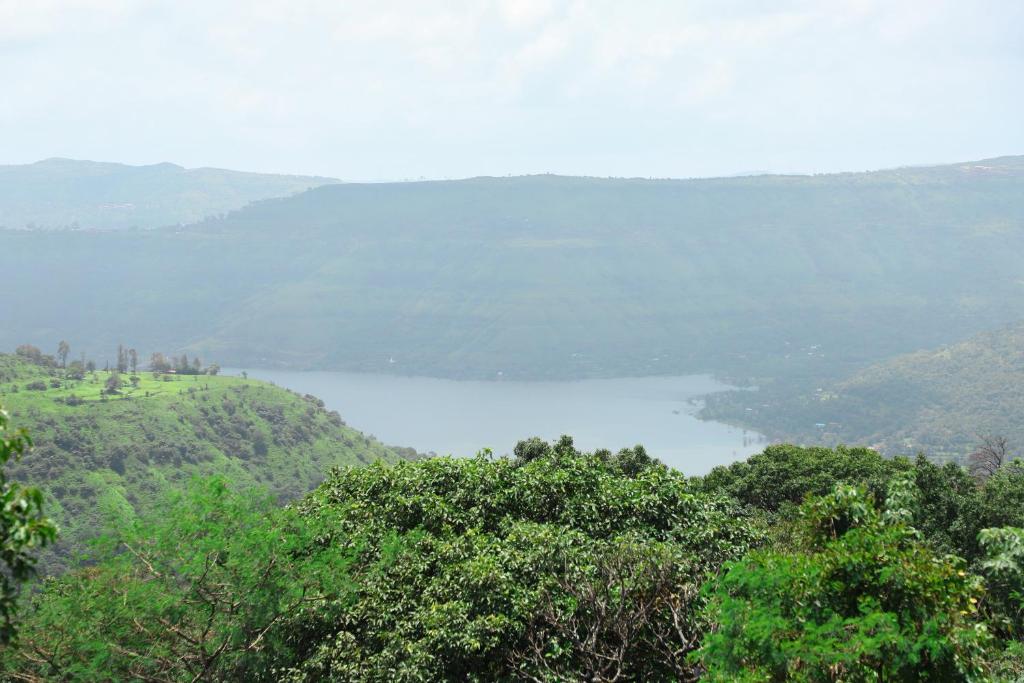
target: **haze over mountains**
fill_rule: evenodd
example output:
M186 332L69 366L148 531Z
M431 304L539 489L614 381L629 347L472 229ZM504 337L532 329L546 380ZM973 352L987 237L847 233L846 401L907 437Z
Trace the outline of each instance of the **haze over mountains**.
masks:
M138 348L186 349L227 365L358 370L455 377L563 378L714 371L733 378L833 375L899 353L944 344L1024 317L1024 266L1016 256L1024 251L1024 156L942 166L815 176L768 176L698 180L609 179L542 176L408 183L327 185L290 197L257 202L226 216L179 228L137 232L0 231L0 266L13 287L2 316L20 324L0 330L0 349L70 337L98 355L129 339Z
M53 158L31 164L0 166L0 226L16 229L27 228L57 229L62 228L100 229L150 228L192 222L240 208L252 201L289 195L338 180L333 178L251 173L212 168L187 169L171 163L137 166L58 158Z
M762 389L755 397L738 392L712 397L705 416L732 422L743 422L768 433L773 439L834 445L841 443L866 443L890 455L923 451L932 456L956 457L968 453L984 435L1002 435L1012 444L1024 444L1024 323L978 334L957 344L923 350L887 359L822 386L800 385L785 381Z

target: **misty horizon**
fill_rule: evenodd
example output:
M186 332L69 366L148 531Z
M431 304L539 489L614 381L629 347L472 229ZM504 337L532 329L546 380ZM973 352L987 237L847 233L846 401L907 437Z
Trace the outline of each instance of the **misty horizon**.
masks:
M879 0L844 0L826 3L791 0L781 4L652 2L630 7L556 0L505 0L457 5L427 5L394 1L367 6L262 0L238 12L231 2L137 3L91 0L79 3L8 3L0 11L0 70L8 106L0 107L0 128L13 132L0 152L0 164L25 163L56 156L149 164L169 160L187 167L239 168L254 172L325 175L359 182L535 174L677 178L719 177L765 170L780 174L856 171L994 157L1024 149L1019 73L1024 73L1024 5L1007 0L886 3Z
M496 175L486 174L474 174L462 176L436 177L408 177L372 180L349 180L332 174L322 175L302 172L284 174L278 171L257 171L245 168L231 168L224 166L201 166L187 167L170 160L136 164L107 159L90 159L55 156L22 163L0 164L0 169L13 167L42 165L52 162L66 162L118 166L132 168L174 167L183 171L227 171L236 173L285 175L298 178L320 178L347 184L377 184L419 182L438 182L495 178L526 178L536 176L548 176L589 179L677 181L726 179L762 176L777 176L806 177L849 174L867 174L879 172L974 164L1004 160L1024 156L1024 152L1018 154L1013 152L990 157L973 159L958 159L933 162L907 162L892 166L834 170L813 172L790 172L766 169L741 171L714 175L678 176L569 174L553 172L509 173Z

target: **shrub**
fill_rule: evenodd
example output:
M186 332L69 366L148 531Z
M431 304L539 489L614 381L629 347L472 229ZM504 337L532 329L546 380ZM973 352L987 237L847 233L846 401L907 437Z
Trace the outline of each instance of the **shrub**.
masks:
M905 483L898 483L890 496L889 508L882 513L863 488L839 485L828 495L805 503L800 510L799 548L792 552L758 551L739 562L727 564L722 578L710 587L709 618L718 625L699 653L711 681L878 681L967 681L979 678L990 637L976 610L981 590L978 578L966 573L960 558L936 556L909 524L908 493Z

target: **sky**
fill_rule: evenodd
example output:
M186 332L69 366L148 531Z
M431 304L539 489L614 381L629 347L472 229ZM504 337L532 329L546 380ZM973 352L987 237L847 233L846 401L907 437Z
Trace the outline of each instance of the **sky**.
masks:
M707 0L609 0L480 0L476 2L347 0L0 0L0 164L26 163L54 156L142 164L162 162L257 171L329 175L351 182L537 173L642 177L695 177L764 172L831 172L970 160L1024 152L1024 3L1019 0Z

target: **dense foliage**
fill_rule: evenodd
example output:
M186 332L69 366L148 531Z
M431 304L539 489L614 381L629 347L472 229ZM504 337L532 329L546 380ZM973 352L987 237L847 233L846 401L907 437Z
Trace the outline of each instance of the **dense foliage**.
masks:
M736 377L809 376L952 341L1024 317L1024 297L1019 296L1024 246L1024 162L1020 156L967 164L855 174L691 180L650 180L553 177L483 178L444 182L328 185L286 199L262 201L220 219L168 230L69 233L0 231L0 272L31 295L8 301L7 319L23 321L18 329L0 328L0 348L27 341L47 345L55 328L91 343L86 353L97 355L129 334L138 348L194 353L237 367L311 367L457 377L569 377L710 372ZM96 265L116 262L116 273Z
M760 537L727 498L693 493L683 476L649 460L638 465L635 451L589 456L577 452L567 438L556 444L515 459L436 459L393 467L377 466L336 473L302 504L305 515L316 516L327 510L340 516L342 534L381 540L397 534L405 548L391 570L358 583L360 600L340 618L302 623L302 641L316 645L296 667L296 679L317 680L322 676L382 680L391 672L402 680L492 680L513 668L525 676L543 676L547 670L568 680L597 660L631 678L669 677L673 659L650 656L659 647L657 634L669 631L674 616L697 613L696 589L724 560L740 556ZM655 604L645 608L622 595L616 616L598 617L600 596L576 593L602 577L624 582L621 590L656 593ZM696 639L673 643L677 665L686 670L685 655ZM629 634L613 633L628 624L637 630ZM608 627L613 643L597 636Z
M56 527L43 514L43 497L38 489L21 485L8 479L5 469L10 461L19 459L31 445L31 440L23 430L10 431L8 425L8 414L0 405L0 644L7 643L17 634L16 622L17 600L21 585L34 574L38 550L53 541L56 535Z
M18 425L29 430L35 442L34 455L11 469L12 477L46 486L49 513L59 522L63 535L44 562L51 571L67 566L73 555L87 549L83 541L102 530L107 516L131 515L159 501L165 488L182 485L193 475L225 476L237 487L263 487L282 500L297 498L317 485L331 466L400 459L397 452L345 425L337 413L327 411L319 399L301 396L262 382L235 377L165 375L140 370L135 374L99 371L77 372L73 362L65 369L43 354L36 357L30 346L17 355L0 355L0 398L8 406ZM111 379L119 376L118 389L111 390Z
M763 516L779 535L791 533L784 522L797 514L797 509L807 496L824 496L838 484L863 487L879 499L885 498L893 478L910 477L916 489L913 505L913 525L939 554L952 553L974 563L985 554L978 541L982 529L1009 526L1024 526L1024 463L1016 461L1007 464L990 477L979 480L954 463L938 465L921 456L911 460L900 457L888 459L869 449L840 447L836 449L774 445L744 461L716 468L695 483L702 490L729 494Z
M778 447L699 479L689 479L655 461L641 447L581 454L567 436L553 444L535 438L518 443L514 458L443 458L335 469L313 493L287 508L276 508L272 497L235 491L221 479L199 479L148 514L114 523L89 565L48 580L23 611L19 646L0 655L0 672L19 680L79 680L424 681L845 681L1014 681L1023 675L1024 466L1009 462L987 478L972 477L956 464L936 465L922 458L887 460L868 450Z
M319 547L315 554L308 551L318 545L313 526L276 507L271 497L231 492L221 479L194 480L184 493L170 493L156 513L141 521L124 521L98 551L101 563L57 579L51 577L30 603L31 614L18 646L5 660L7 675L26 680L64 680L87 681L132 680L160 681L233 679L252 680L266 676L266 663L280 657L289 645L278 638L278 624L318 605L344 600L352 589L345 570L352 556L339 547Z
M787 504L800 504L807 495L820 496L830 492L837 483L845 482L869 484L872 490L884 492L887 482L895 472L906 469L906 460L887 460L871 449L840 447L833 449L815 447L803 448L790 445L773 445L745 460L716 468L700 480L704 490L725 492L749 506L775 513Z
M962 560L937 556L913 528L909 501L890 501L883 513L864 489L841 485L828 495L806 502L801 509L795 550L765 549L727 566L724 577L715 588L709 616L718 626L701 651L711 681L973 681L983 676L989 633L977 616L978 600L982 595L980 578L966 574Z
M149 676L151 680L192 680L199 665L209 678L288 680L492 680L514 676L576 681L580 671L644 680L695 677L698 667L688 659L702 632L700 587L724 561L740 557L763 537L726 497L693 492L685 478L634 450L585 456L565 440L539 450L535 441L527 459L451 458L338 470L300 506L277 514L225 492L219 484L207 485L165 510L161 519L120 532L100 565L52 581L34 603L24 631L22 648L5 659L8 667L42 676L102 680L104 671Z

